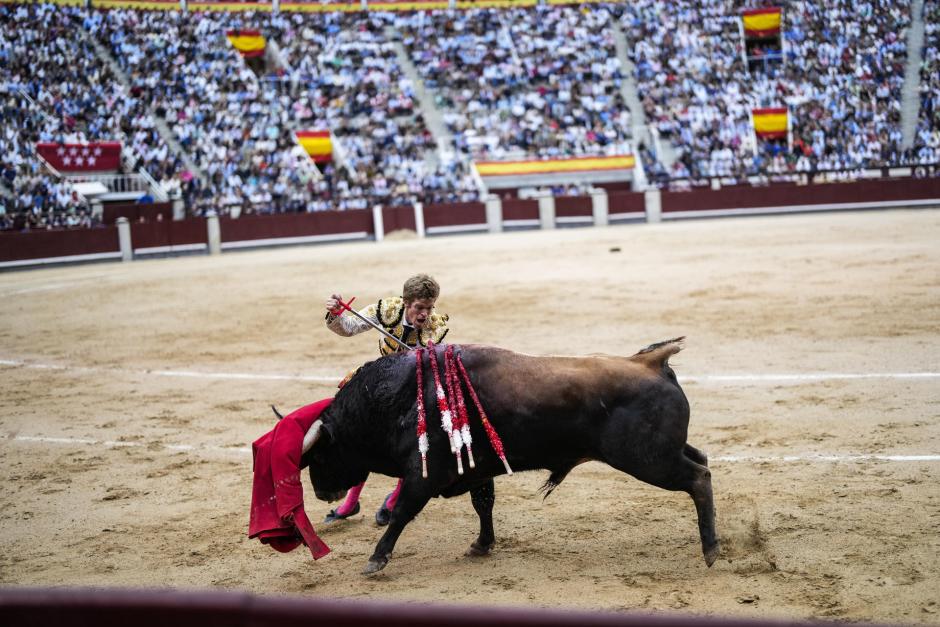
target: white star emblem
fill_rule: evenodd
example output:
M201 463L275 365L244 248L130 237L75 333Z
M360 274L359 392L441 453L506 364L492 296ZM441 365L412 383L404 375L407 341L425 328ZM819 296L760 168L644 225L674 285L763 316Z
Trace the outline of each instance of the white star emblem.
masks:
M91 156L87 157L87 163L89 166L93 166L95 163L96 159L94 156Z
M75 156L78 154L78 150L77 148L73 146L69 150L70 155Z
M96 146L94 150L94 153L95 157L101 156L102 152L102 150L100 146Z
M56 154L60 157L64 156L65 152L65 148L61 146L57 149Z
M66 165L70 165L71 161L70 157L66 156L62 159L63 164Z
M81 156L77 156L75 160L76 165L80 166L83 165L83 159Z

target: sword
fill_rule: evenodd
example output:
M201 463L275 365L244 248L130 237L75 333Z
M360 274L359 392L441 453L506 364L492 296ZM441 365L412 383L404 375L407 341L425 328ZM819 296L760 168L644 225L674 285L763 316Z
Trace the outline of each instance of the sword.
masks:
M413 350L413 347L408 346L405 342L396 337L372 321L351 308L350 305L356 297L352 297L348 303L344 303L342 300L336 299L342 309L349 312L382 334L387 338L392 340L407 351Z

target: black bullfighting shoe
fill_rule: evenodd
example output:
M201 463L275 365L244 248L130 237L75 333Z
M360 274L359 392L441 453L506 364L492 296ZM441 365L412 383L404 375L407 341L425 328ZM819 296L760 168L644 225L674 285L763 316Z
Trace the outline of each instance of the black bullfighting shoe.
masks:
M324 524L329 524L340 520L344 520L360 512L360 504L357 502L356 504L350 512L346 514L338 514L336 509L331 510L326 516L324 520Z
M387 506L388 501L392 494L391 492L384 501L382 506L378 509L375 515L376 524L380 526L386 526L389 524L391 512Z

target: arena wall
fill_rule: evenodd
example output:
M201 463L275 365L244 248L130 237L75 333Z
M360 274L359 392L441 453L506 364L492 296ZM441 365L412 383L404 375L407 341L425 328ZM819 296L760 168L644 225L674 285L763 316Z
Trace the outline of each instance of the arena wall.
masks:
M341 600L276 596L268 598L241 592L196 592L89 589L10 589L0 589L0 624L11 627L50 625L93 625L97 627L162 627L169 624L178 627L204 627L208 626L253 627L305 624L320 625L353 624L362 627L418 627L444 625L459 627L531 627L540 626L563 627L708 627L722 625L742 627L808 626L818 624L805 621L780 621L707 618L669 614L661 615L543 609L486 607L433 603L400 603Z
M145 204L127 203L109 203L103 207L102 222L107 225L114 224L119 217L125 217L131 222L136 222L141 220L142 217L144 221L156 221L158 215L162 215L162 220L172 220L173 216L173 211L171 203L166 202L162 203L149 203Z
M656 191L643 193L612 191L607 194L609 221L653 219L649 211L650 194L657 195L663 219L817 211L940 206L940 178L905 178L805 185L777 184L761 187L743 186L685 191ZM230 249L362 239L378 239L371 210L350 210L219 219L222 250ZM121 256L116 227L107 226L90 229L12 233L0 233L0 268L117 258ZM147 216L165 213L166 208L131 205L115 209L112 215L128 217L134 256L208 251L206 219L147 221ZM487 216L484 202L433 204L422 208L426 232L431 235L459 232L487 230ZM540 226L539 200L507 198L501 200L503 228L535 228ZM591 196L554 198L556 224L593 224ZM381 212L384 231L417 230L414 206L384 207Z

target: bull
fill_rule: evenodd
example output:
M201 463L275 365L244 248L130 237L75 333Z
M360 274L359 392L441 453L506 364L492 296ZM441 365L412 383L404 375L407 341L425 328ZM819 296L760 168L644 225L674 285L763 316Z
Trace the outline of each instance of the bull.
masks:
M545 469L551 472L543 488L546 498L577 465L589 461L601 461L644 482L667 490L688 492L696 506L704 562L710 567L719 555L710 472L706 455L686 442L690 406L667 359L681 350L681 338L651 345L630 357L604 356L578 357L532 356L484 345L461 345L457 348L486 414L502 440L509 463L517 471ZM446 432L436 426L439 415L428 402L427 430L429 438L428 477L424 479L416 442L416 361L414 353L396 353L366 364L337 394L332 404L320 415L305 437L301 467L307 467L317 499L333 502L373 472L403 479L403 487L386 528L363 572L368 574L383 570L402 531L434 496L453 497L469 492L481 529L466 554L477 556L489 554L495 542L492 514L495 499L494 478L507 470L489 445L478 414L470 408L476 467L458 475ZM424 375L424 398L433 400L435 389L433 376ZM443 364L443 347L438 347L438 364ZM425 353L425 374L430 366Z

